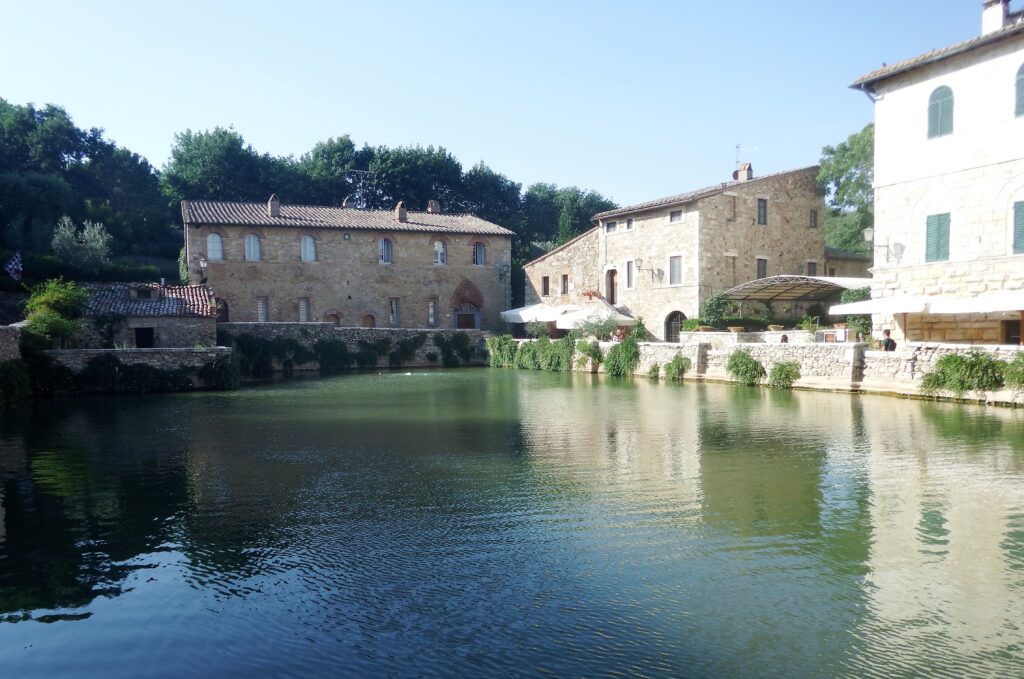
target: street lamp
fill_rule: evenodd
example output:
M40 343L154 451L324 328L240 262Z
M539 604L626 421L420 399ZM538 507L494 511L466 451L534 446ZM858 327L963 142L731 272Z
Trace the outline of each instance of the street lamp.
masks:
M905 252L905 246L901 243L895 242L890 246L888 238L884 244L874 244L875 230L873 227L868 227L863 230L863 237L866 243L870 243L873 249L884 249L886 254L886 263L890 262L890 253L898 262Z

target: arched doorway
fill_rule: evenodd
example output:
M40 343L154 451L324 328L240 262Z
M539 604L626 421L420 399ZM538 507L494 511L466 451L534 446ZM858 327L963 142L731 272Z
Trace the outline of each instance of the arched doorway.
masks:
M335 327L340 326L340 318L338 314L330 313L325 316L325 322L332 323Z
M457 287L451 298L451 308L454 314L453 323L454 327L461 329L480 329L481 314L484 307L484 300L482 294L477 286L467 279L463 279L462 283Z
M479 329L480 325L480 311L477 306L469 302L465 302L455 309L455 327L458 329Z
M679 311L673 311L665 318L665 342L679 342L682 323L686 318L685 314Z
M371 314L366 314L361 317L360 323L360 327L369 328L375 327L375 317Z
M617 296L616 292L617 270L611 269L606 274L606 292L605 296L608 303L615 306Z

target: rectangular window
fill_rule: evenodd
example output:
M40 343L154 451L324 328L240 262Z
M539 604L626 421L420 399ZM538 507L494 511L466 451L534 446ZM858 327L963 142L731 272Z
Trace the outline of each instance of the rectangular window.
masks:
M606 233L612 233L616 231L617 227L617 221L606 222L605 227Z
M392 326L398 326L399 322L399 298L389 298L389 324Z
M626 285L627 289L632 289L634 286L634 261L631 260L626 262Z
M813 261L807 261L807 267L806 271L808 276L817 276L817 263Z
M541 281L542 283L542 293L541 291L542 296L547 296L550 294L549 281L549 276L544 276Z
M1002 321L1002 344L1020 345L1021 341L1021 321L1019 320L1006 320Z
M760 225L767 225L767 199L763 198L757 198L757 223Z
M428 300L428 326L432 327L436 326L437 312L437 300Z
M258 297L256 300L256 322L267 322L269 315L268 313L269 309L268 298L264 297Z
M634 219L630 218L626 220L626 230L629 231L633 230L634 226Z
M682 221L682 210L677 210L669 212L669 223L678 223Z
M809 226L812 230L818 228L818 213L817 209L811 209L810 212Z
M682 284L682 256L677 255L669 257L669 285L678 285Z
M950 213L927 216L926 229L926 248L925 258L926 262L949 261L949 241Z
M757 258L756 263L756 278L758 279L767 278L767 259L763 258Z
M569 291L569 278L568 274L562 274L561 279L561 295L568 295Z
M834 267L830 267L829 270L829 276L831 277L835 277L836 275L836 270Z
M1014 204L1013 227L1013 254L1024 254L1024 202L1018 202Z
M310 302L309 298L299 298L298 303L298 319L300 323L308 323L310 320Z

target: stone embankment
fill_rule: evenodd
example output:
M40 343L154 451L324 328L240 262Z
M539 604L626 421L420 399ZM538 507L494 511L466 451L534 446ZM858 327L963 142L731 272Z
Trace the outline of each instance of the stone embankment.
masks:
M55 362L68 368L75 373L81 372L89 361L99 356L107 354L113 355L125 365L145 365L162 370L174 370L183 367L196 374L205 365L220 357L231 355L231 349L223 347L201 347L199 348L93 349L78 349L50 350L46 352Z

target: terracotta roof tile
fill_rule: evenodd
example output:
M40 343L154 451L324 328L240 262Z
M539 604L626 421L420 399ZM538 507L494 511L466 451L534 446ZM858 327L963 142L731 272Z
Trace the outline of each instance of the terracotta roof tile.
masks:
M407 212L408 221L399 223L392 210L367 210L337 207L291 205L281 204L279 217L269 217L266 204L260 203L208 201L182 201L183 222L187 225L241 225L269 227L323 228L357 230L378 230L497 235L514 235L512 231L469 214L414 212Z
M86 311L87 316L114 314L132 317L215 317L217 312L214 296L206 285L164 286L154 283L85 283L81 286L87 289L89 295ZM151 299L138 299L132 297L132 290L149 290Z

